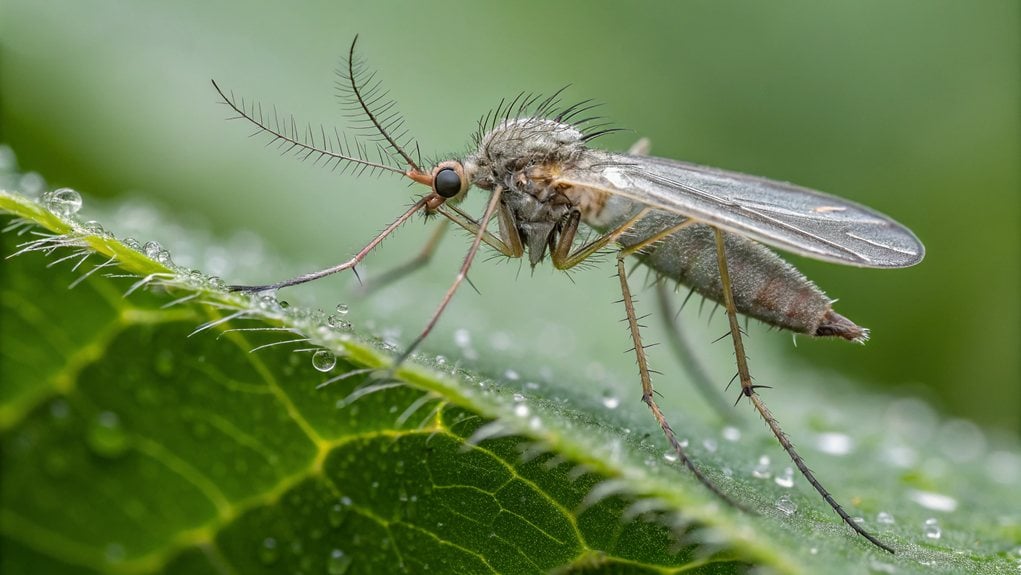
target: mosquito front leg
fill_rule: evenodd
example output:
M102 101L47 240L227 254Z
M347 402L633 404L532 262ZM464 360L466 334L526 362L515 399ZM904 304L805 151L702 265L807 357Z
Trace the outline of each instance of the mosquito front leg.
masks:
M782 430L777 420L768 409L757 392L756 387L752 383L737 317L731 281L728 270L724 238L724 234L719 228L714 228L717 251L717 259L731 335L734 345L739 378L743 395L748 397L784 449L807 480L846 524L876 546L890 553L894 553L893 549L862 528L836 501L827 489L823 487L797 451L788 437Z
M519 236L513 226L505 231L504 222L510 217L502 203L497 209L497 215L500 226L502 237L498 237L488 231L482 231L482 241L509 257L519 257L525 252ZM437 211L454 223L473 234L479 233L481 225L454 205L441 206Z
M388 226L353 257L349 260L333 267L300 276L287 280L272 284L250 286L234 285L228 287L230 291L258 292L278 289L305 283L348 269L352 269L366 257L374 248L418 211L425 207L429 195L419 200L407 211Z
M497 187L492 193L485 212L479 224L472 244L464 259L460 269L454 281L445 294L426 326L420 334L394 362L389 369L391 373L408 358L417 347L428 335L434 327L460 285L467 277L468 272L480 247L486 233L485 229L500 204L500 197L502 193L502 188Z
M725 494L707 477L694 464L687 455L685 451L655 400L653 387L645 349L641 341L640 329L632 295L628 284L624 260L626 253L622 251L617 255L617 270L622 293L622 301L624 305L631 338L633 342L642 386L642 400L649 407L671 447L679 459L695 476L699 482L716 495L729 504L740 509L747 509Z

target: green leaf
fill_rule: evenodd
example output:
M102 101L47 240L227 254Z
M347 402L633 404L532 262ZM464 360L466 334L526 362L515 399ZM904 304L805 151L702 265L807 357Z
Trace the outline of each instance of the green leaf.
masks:
M776 573L943 572L1017 572L1021 524L1017 500L1018 452L998 447L987 453L982 432L960 422L940 423L921 401L867 395L851 385L798 386L793 402L809 415L787 426L826 485L898 554L884 554L850 532L801 478L786 484L779 448L760 429L721 428L671 414L705 473L732 496L760 513L753 516L728 508L669 460L657 426L639 401L605 402L593 395L581 376L524 388L421 356L399 367L392 382L363 371L388 367L391 358L387 344L314 311L223 291L221 281L180 268L151 245L147 255L93 225L58 215L23 195L1 192L0 209L12 214L3 252L21 254L3 262L2 381L0 396L2 569L6 573L273 573L500 572L743 573L755 565ZM798 509L789 516L774 506L785 495ZM763 453L777 460L753 473ZM792 387L819 374L794 374Z

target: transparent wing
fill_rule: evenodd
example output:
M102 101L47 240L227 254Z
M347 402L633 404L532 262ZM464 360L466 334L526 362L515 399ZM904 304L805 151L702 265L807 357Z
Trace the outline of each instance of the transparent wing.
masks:
M907 267L919 263L924 255L924 247L912 232L888 216L851 201L787 183L661 158L620 154L607 154L592 164L563 170L555 183L597 189L666 211L681 214L784 250L811 258L860 267L885 268Z

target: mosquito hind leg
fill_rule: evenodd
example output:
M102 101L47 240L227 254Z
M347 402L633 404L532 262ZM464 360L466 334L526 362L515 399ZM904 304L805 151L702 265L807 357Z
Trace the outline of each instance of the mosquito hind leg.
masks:
M749 370L737 317L732 288L732 284L727 266L724 233L714 226L717 260L731 336L733 341L742 395L748 398L794 463L806 479L848 526L876 546L893 554L894 550L867 531L847 513L819 481L796 450L790 439L782 430L778 422L764 403L756 390L759 386L753 385Z
M703 363L699 358L689 339L677 324L675 312L671 304L671 294L667 286L666 281L662 279L655 284L657 302L661 319L666 329L668 342L675 356L688 374L689 378L705 400L721 419L732 424L739 424L740 420L731 406L713 383Z
M634 303L627 279L627 273L624 265L625 251L620 251L617 257L617 272L620 282L623 302L630 334L633 343L642 386L642 401L649 407L672 449L682 463L693 473L697 480L713 493L733 507L747 511L747 508L740 504L724 493L691 461L655 400L650 371L645 350L641 338L639 321L635 311Z

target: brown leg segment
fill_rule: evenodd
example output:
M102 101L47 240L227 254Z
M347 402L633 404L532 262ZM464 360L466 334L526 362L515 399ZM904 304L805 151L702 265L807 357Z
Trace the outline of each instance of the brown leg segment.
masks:
M644 346L641 341L640 330L632 296L627 280L624 260L626 253L622 251L617 256L617 270L622 292L622 300L625 307L630 333L634 346L643 391L642 400L649 407L667 439L671 447L680 460L707 489L732 506L747 511L746 508L725 494L697 468L687 455L685 451L655 400L653 387Z
M878 547L893 554L893 549L868 532L855 521L849 515L818 480L798 453L789 438L782 430L778 422L763 402L752 383L737 318L731 282L727 265L723 232L719 228L714 228L717 250L717 258L731 335L734 345L739 377L743 395L749 398L755 408L764 420L779 442L806 479L848 526Z

